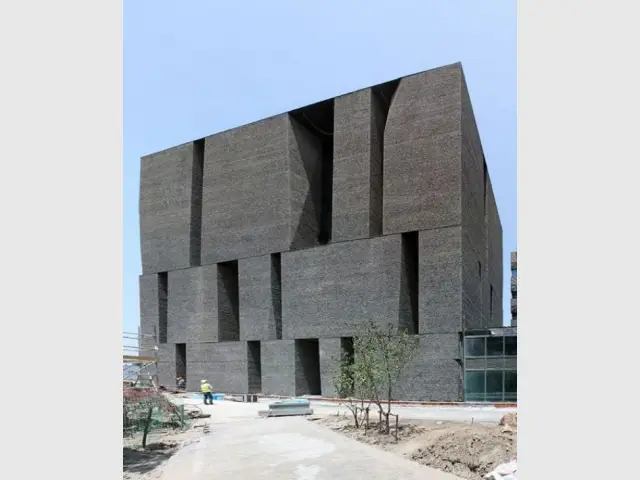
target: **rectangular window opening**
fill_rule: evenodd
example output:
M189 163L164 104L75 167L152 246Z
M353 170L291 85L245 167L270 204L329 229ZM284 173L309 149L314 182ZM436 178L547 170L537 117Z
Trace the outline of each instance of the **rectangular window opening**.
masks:
M319 343L318 339L295 340L296 374L295 372L296 395L321 395L321 382L319 352Z
M176 344L176 351L175 349L176 356L175 361L176 377L182 377L186 383L187 377L187 372L186 349L186 344L182 343L180 344Z
M159 344L167 344L168 318L168 272L162 272L158 274L158 313L159 317L158 328L158 338L157 340Z
M278 340L282 340L282 296L281 273L281 253L271 254L271 281L272 305L275 324L276 336Z
M402 233L402 269L400 300L401 303L399 311L400 318L399 323L401 327L406 328L409 333L414 334L419 334L419 240L418 231Z
M217 281L218 297L218 315L219 341L239 341L239 296L238 273L238 261L231 261L218 264L218 277Z
M262 384L261 380L262 376L261 359L261 345L260 341L247 341L248 367L248 387L249 391L246 393L257 394L262 392Z
M190 266L201 266L201 244L202 222L202 202L203 182L205 139L195 140L193 147L193 162L192 173L191 196L190 229Z

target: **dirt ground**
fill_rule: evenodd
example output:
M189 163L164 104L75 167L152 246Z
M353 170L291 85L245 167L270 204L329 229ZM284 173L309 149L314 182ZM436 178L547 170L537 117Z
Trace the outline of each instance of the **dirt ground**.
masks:
M124 440L123 447L123 480L155 480L160 478L165 464L182 446L194 442L198 442L202 436L208 434L209 427L205 421L198 421L189 429L183 432L167 430L155 432L149 437L146 450L141 448L141 437L131 437Z
M517 457L516 428L482 424L470 424L413 420L404 422L400 417L398 443L392 435L378 434L377 423L370 422L370 429L365 433L365 428L355 429L352 417L331 415L319 417L311 417L310 420L325 425L338 432L361 441L398 454L422 464L471 480L479 480L501 463L507 462Z

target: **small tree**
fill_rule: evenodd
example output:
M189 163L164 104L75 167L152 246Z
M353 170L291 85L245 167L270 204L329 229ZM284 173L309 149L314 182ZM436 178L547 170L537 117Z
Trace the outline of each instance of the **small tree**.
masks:
M370 321L363 332L354 339L355 363L365 384L364 390L370 393L370 398L378 407L381 416L384 420L384 431L389 434L389 419L394 388L401 374L405 368L415 357L420 349L417 337L410 335L404 330L399 331L392 325L382 327ZM386 409L383 407L386 402Z
M367 381L365 364L362 362L356 362L353 354L346 352L342 352L340 356L334 360L334 364L338 365L338 370L334 376L334 387L338 397L353 416L354 425L357 429L360 427L365 414L369 407L371 395L368 389L369 382Z

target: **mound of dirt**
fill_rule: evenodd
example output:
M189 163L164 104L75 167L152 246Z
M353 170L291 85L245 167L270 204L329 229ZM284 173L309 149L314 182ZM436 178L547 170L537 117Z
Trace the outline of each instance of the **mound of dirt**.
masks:
M517 428L517 412L515 413L508 413L504 415L501 419L498 425L511 427L513 428Z
M314 420L340 433L360 441L403 456L419 463L471 480L480 480L500 464L508 462L517 456L516 434L514 429L508 429L499 425L471 424L420 421L402 422L399 426L397 443L393 434L379 433L376 423L371 423L369 430L365 432L364 428L356 429L348 418L331 416Z
M480 479L499 465L516 457L517 453L516 437L510 432L505 432L499 427L488 425L473 424L475 425L452 425L448 428L442 429L439 435L431 435L429 439L407 457L422 464L468 479Z

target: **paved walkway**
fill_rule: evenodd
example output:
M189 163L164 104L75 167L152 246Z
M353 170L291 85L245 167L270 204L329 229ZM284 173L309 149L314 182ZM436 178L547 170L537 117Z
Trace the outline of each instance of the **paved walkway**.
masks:
M212 414L210 432L198 442L186 446L170 459L161 477L166 480L263 479L294 480L376 480L400 479L407 480L459 480L458 477L414 463L399 456L353 440L300 417L256 418L256 404L234 404L226 403L203 408Z

